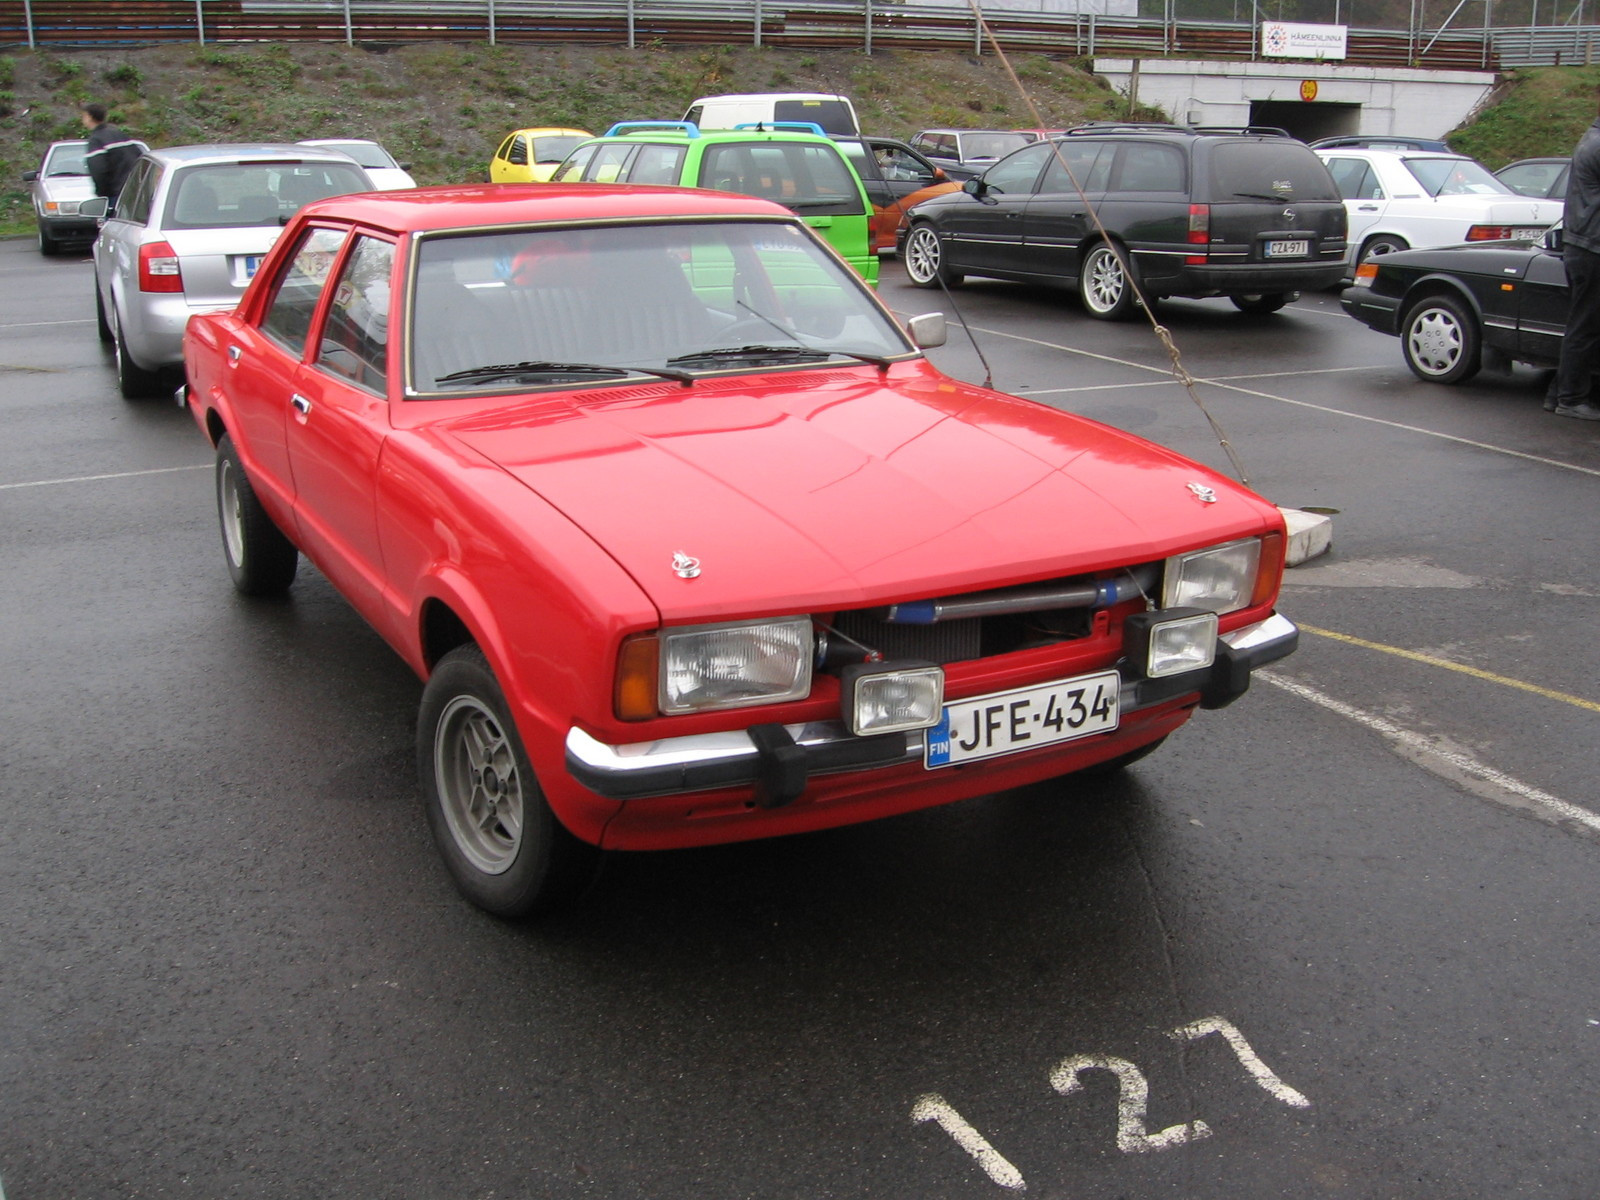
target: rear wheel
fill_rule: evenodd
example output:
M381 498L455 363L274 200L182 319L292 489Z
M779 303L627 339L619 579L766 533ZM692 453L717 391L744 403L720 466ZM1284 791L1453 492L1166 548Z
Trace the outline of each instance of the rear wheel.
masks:
M912 227L906 238L903 256L908 277L914 285L936 289L942 282L946 287L957 285L962 281L963 276L951 272L945 267L941 243L937 233L929 224L921 223Z
M1425 381L1444 384L1460 383L1477 374L1481 365L1481 336L1476 317L1462 301L1450 295L1436 295L1424 299L1408 310L1401 324L1401 338L1405 361L1414 374Z
M1125 320L1133 314L1137 302L1131 272L1122 252L1108 243L1100 243L1089 250L1084 258L1079 278L1079 292L1085 311L1092 317L1104 320Z
M1269 314L1280 310L1295 297L1295 293L1271 293L1267 294L1238 295L1230 297L1233 304L1243 313L1255 315Z
M1393 235L1377 235L1366 242L1362 247L1359 262L1363 263L1376 257L1409 249L1409 245L1405 240Z
M159 370L148 370L133 362L126 351L120 316L114 315L111 329L117 379L120 393L125 399L140 399L162 394L167 382L165 374Z
M498 683L481 650L470 643L447 653L437 664L424 690L417 728L418 765L427 819L439 850L459 891L474 904L501 917L520 917L547 910L576 895L592 880L599 853L562 828L544 799Z
M291 586L297 573L298 551L262 507L243 469L231 438L225 435L218 444L215 471L215 480L220 528L229 572L236 589L243 594L256 596L281 594Z

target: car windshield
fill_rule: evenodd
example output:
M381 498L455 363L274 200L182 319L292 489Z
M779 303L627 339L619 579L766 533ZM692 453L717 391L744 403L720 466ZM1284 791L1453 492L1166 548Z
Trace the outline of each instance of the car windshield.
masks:
M85 155L86 147L84 143L56 147L50 152L47 165L44 172L45 176L84 176L88 174Z
M1478 195L1517 195L1514 191L1475 160L1463 158L1406 158L1405 165L1431 196Z
M545 135L532 138L532 160L537 163L558 163L564 160L570 152L587 139L587 135Z
M960 144L961 157L963 161L977 159L1000 158L1030 143L1033 139L1023 133L997 132L962 133Z
M369 190L371 184L353 163L282 161L198 166L178 171L168 197L162 229L208 229L277 226L287 221L304 204L331 196Z
M612 382L634 372L664 372L687 383L710 371L815 367L833 361L887 358L911 353L911 346L850 269L824 250L796 223L728 221L528 229L504 232L424 236L419 240L409 342L411 391L418 394Z
M317 143L348 155L364 168L389 169L397 169L398 165L391 155L378 144L370 141L342 141L338 142Z

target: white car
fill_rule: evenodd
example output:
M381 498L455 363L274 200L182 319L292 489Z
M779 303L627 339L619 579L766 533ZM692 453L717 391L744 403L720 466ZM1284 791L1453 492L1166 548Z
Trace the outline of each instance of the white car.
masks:
M346 154L364 168L377 190L398 190L414 188L417 184L408 172L409 164L401 164L378 142L368 139L304 139L297 144L333 150Z
M1515 192L1474 159L1449 153L1373 148L1329 148L1317 150L1336 183L1348 213L1349 270L1372 256L1413 248L1427 248L1509 238L1536 240L1563 216L1563 204L1560 200L1532 199Z

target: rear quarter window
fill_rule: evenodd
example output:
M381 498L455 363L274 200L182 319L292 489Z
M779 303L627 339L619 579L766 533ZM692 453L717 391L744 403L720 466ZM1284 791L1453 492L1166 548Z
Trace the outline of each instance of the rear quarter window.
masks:
M1211 201L1269 197L1298 202L1338 202L1341 198L1325 164L1310 148L1298 143L1279 141L1241 141L1217 143L1210 156L1209 184Z

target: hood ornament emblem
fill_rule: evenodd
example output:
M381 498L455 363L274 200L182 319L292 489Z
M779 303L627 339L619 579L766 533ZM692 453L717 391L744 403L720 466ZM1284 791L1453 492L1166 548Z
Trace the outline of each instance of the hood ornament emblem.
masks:
M672 567L678 577L685 579L692 579L698 577L701 572L700 560L681 551L674 552Z
M1218 498L1214 489L1198 482L1189 482L1186 486L1195 497L1203 503L1209 504L1216 503Z

